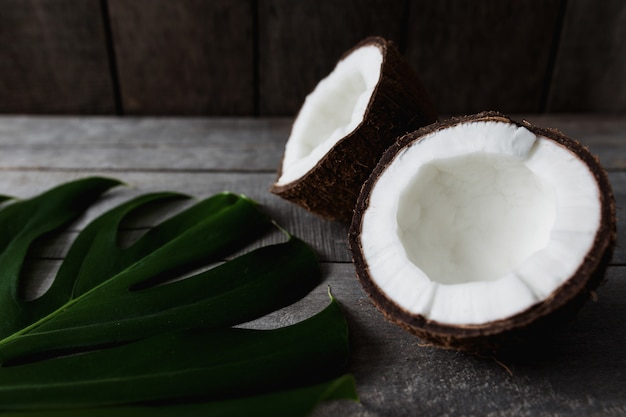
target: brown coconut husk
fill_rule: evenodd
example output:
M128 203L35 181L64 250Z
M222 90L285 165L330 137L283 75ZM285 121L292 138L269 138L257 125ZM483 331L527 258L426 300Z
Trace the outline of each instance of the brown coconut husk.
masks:
M373 45L379 48L383 56L380 79L374 91L361 124L352 132L343 138L308 172L300 178L288 184L271 186L271 192L308 210L325 219L349 222L362 185L376 165L385 150L399 137L422 126L435 122L437 118L435 109L419 78L392 42L379 37L371 37L364 40L343 55L343 59L355 50L364 46ZM277 177L283 172L281 166Z

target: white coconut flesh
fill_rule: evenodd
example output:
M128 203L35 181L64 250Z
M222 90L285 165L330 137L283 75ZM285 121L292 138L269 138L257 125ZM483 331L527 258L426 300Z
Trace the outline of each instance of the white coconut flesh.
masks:
M510 123L480 121L465 123L430 134L400 151L382 173L371 190L368 207L363 215L360 241L370 277L386 296L406 311L443 324L460 325L479 325L510 317L548 298L556 289L573 276L593 244L600 225L601 208L599 187L589 168L569 150L553 141Z
M312 92L307 96L301 109L293 124L291 133L285 148L281 176L277 181L277 185L284 185L300 178L313 168L322 157L341 139L355 130L363 120L368 105L380 77L383 58L382 53L378 46L368 45L357 49L340 61L329 75L320 81Z

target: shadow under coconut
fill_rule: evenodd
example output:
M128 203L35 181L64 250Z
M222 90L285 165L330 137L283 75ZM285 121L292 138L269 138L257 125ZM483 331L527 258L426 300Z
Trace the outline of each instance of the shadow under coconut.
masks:
M626 316L626 280L620 279L626 272L626 267L610 267L607 282L598 289L598 302L588 301L572 320L546 337L527 345L515 355L480 356L435 347L386 320L352 278L352 270L346 265L332 275L331 284L334 293L341 294L340 300L350 327L351 355L350 372L355 375L360 403L343 403L322 407L318 415L330 415L329 410L339 406L343 415L411 416L418 415L540 415L591 415L600 410L623 408L626 389Z
M597 299L588 301L572 319L551 334L527 344L523 350L515 354L499 355L495 358L511 370L512 376L547 381L556 391L565 396L574 398L585 396L591 401L623 400L626 390L626 303L626 281L622 278L626 273L626 267L610 267L606 281L597 291Z

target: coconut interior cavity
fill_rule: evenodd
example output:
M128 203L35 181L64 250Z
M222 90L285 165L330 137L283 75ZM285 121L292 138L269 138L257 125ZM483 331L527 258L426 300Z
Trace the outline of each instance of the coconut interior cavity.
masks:
M599 191L593 175L585 164L558 143L510 123L481 121L465 123L430 134L400 151L378 178L370 194L369 203L362 220L361 245L371 278L387 297L407 311L441 323L454 324L482 324L514 315L545 299L574 274L592 245L600 222Z
M420 169L415 179L408 184L398 203L397 220L399 238L410 261L421 268L431 280L444 284L495 280L522 264L526 258L547 245L555 217L555 205L554 192L520 161L510 156L477 153L425 163Z
M340 61L332 72L327 77L320 81L314 90L307 97L293 125L291 133L286 145L281 175L276 184L284 184L294 181L305 174L341 139L357 128L362 121L376 85L379 81L383 57L380 49L373 45L360 47Z

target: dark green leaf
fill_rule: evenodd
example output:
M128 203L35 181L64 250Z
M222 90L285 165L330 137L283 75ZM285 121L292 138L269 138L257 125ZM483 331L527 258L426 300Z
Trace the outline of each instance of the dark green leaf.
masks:
M248 198L224 192L197 203L152 228L130 246L121 246L118 234L124 219L146 206L184 197L175 193L145 194L112 209L90 223L74 241L50 289L34 301L21 298L17 290L22 266L33 241L77 218L105 191L120 182L101 178L91 178L62 185L37 197L0 207L0 300L0 313L4 324L0 329L0 410L42 410L110 406L168 399L195 403L187 406L167 406L172 410L228 410L241 409L244 416L265 404L269 416L269 398L289 403L299 416L331 392L354 398L354 389L335 390L347 386L345 382L330 382L346 369L348 353L347 325L336 301L312 318L285 328L261 331L231 327L259 317L297 301L319 284L321 274L316 258L307 244L285 232L286 242L259 248L234 257L273 227L272 221ZM119 409L127 414L146 409L137 406Z
M88 178L65 184L48 191L34 198L16 202L0 209L0 270L2 274L0 281L0 315L3 325L0 329L0 338L9 335L24 325L24 316L23 301L19 295L19 278L24 260L32 243L41 236L69 223L80 215L104 192L120 183L119 181L105 178Z
M319 271L316 261L308 247L298 239L292 238L288 242L258 249L193 277L159 286L131 291L135 269L125 274L120 274L108 285L104 284L49 315L34 325L0 342L0 357L1 361L13 360L53 350L67 350L79 347L87 348L132 340L165 331L195 327L226 327L252 320L289 304L304 296L319 283ZM129 276L132 282L122 285Z
M311 318L291 326L273 330L255 330L236 328L212 330L198 329L162 334L125 345L59 358L0 368L0 404L6 409L47 409L74 406L93 406L161 399L170 397L209 400L237 397L298 386L304 381L317 383L331 378L345 368L348 359L347 340L347 326L337 303L333 301L326 309Z
M146 416L155 417L196 417L200 416L223 417L241 416L270 417L290 417L305 416L311 413L317 404L323 401L345 399L358 401L354 378L350 375L343 375L335 379L315 385L247 397L209 402L191 403L172 405L158 405L118 407L107 407L83 409L69 409L58 411L50 410L44 411L10 412L2 413L3 417L142 417Z

